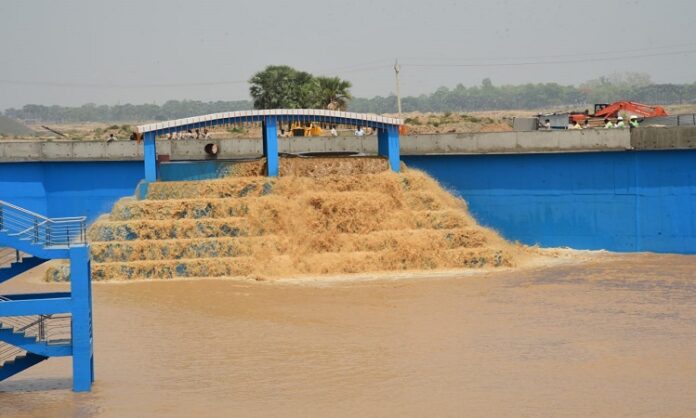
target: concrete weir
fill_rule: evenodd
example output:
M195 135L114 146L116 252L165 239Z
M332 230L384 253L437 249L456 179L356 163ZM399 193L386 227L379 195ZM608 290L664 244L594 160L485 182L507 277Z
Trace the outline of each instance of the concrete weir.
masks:
M639 148L656 149L658 144L667 149L677 148L668 139L674 137L674 144L690 145L677 130L691 128L645 129L654 133L633 134L628 130L545 131L447 134L406 136L401 138L400 145L401 155L513 153L622 151ZM56 140L51 142L41 141L0 141L0 162L50 161L143 161L144 146L133 141L82 141ZM173 161L208 160L251 157L263 155L263 144L261 139L238 139L176 140L157 140L157 154ZM278 138L278 152L283 153L334 152L355 152L373 155L378 154L378 139L376 135L361 137L304 137ZM217 145L218 153L213 157L204 151L205 145L210 143ZM657 137L659 132L661 140L654 144L644 137ZM690 135L696 139L696 132Z
M481 224L494 228L506 238L528 244L622 251L644 251L696 253L696 153L696 127L653 128L647 127L631 130L542 131L405 136L400 139L401 160L409 167L422 169L468 202L471 212ZM144 178L142 145L132 141L51 141L2 141L0 145L0 198L52 217L68 216L74 213L85 214L90 222L110 210L119 198L132 195L139 181ZM215 178L228 172L229 166L242 159L261 158L263 150L261 139L217 139L213 140L157 140L161 180L198 180ZM297 154L309 153L348 152L377 156L378 138L374 135L363 137L316 138L312 137L278 138L278 152ZM218 144L218 154L212 157L203 150L208 143Z
M458 154L507 154L644 150L689 149L696 148L696 127L651 128L638 129L609 130L597 129L578 131L540 131L518 132L464 133L404 136L400 140L400 155ZM63 140L43 141L0 141L0 162L53 161L143 161L144 147L134 141L81 141ZM157 154L171 161L216 160L259 156L263 154L263 142L259 139L237 138L233 139L179 140L157 140ZM378 139L376 135L361 137L304 137L278 138L278 153L337 152L355 152L373 155L378 154ZM205 152L205 145L213 143L217 146L218 152L214 157Z

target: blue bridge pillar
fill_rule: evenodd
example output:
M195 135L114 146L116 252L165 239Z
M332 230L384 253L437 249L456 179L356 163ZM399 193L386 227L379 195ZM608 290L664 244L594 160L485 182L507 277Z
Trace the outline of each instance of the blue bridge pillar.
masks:
M73 361L73 390L77 392L90 391L94 378L92 318L91 264L90 260L89 245L69 248L72 307L72 339Z
M157 179L157 163L156 140L156 132L146 132L144 135L144 164L145 178L146 182L155 182Z
M378 129L378 155L383 156L388 158L390 167L393 172L400 172L400 150L398 126L386 126L388 127Z
M262 123L263 141L263 153L267 161L267 175L274 177L278 176L279 172L278 136L277 135L277 118L273 117L265 117Z

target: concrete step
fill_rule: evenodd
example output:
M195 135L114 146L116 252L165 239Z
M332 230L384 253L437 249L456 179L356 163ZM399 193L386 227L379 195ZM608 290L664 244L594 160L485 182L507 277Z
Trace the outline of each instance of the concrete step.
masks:
M440 251L414 249L409 252L396 252L388 250L377 252L331 252L309 255L300 259L282 255L260 260L253 257L223 257L169 260L96 263L92 267L93 280L117 280L228 277L242 277L258 274L271 277L276 276L287 276L289 271L299 275L332 273L336 274L366 272L412 270L428 270L435 267L455 269L464 268L497 267L509 265L510 255L503 250L487 249L456 249Z
M112 221L117 221L141 219L159 220L168 219L188 219L242 217L251 213L257 216L263 216L273 211L280 211L287 207L287 202L285 198L270 195L261 197L249 197L233 199L229 198L202 198L159 200L144 200L124 199L118 202L114 207L109 218ZM381 207L385 209L395 209L396 201L383 193L367 192L346 191L321 193L321 199L347 202L352 196L355 200L368 198L374 202L381 201ZM417 210L441 210L447 207L440 197L428 191L405 191L402 196L410 209ZM306 200L310 200L317 194L313 191L307 194Z
M319 199L315 201L314 214L294 223L292 214L263 215L252 218L235 217L207 219L147 220L119 221L99 221L90 228L88 235L90 242L177 239L252 236L280 233L289 229L300 228L305 231L334 231L338 233L368 233L381 230L410 229L449 229L466 227L473 224L473 220L463 211L455 209L418 211L395 211L381 210L385 207L382 200L364 202L360 207L351 206L349 201L336 204L330 199ZM372 218L365 217L364 214L371 214Z
M149 185L147 197L148 200L174 199L197 198L213 197L218 198L237 198L251 196L262 196L271 193L273 188L274 180L267 177L240 177L206 181L174 182L154 182Z
M266 197L258 197L253 200L246 198L233 199L227 198L177 199L167 200L122 200L115 205L109 217L113 221L117 221L141 219L192 219L237 217L249 214L249 205L258 206L265 200L271 200Z
M288 236L268 235L252 237L150 240L118 241L100 242L93 243L91 249L92 259L94 263L154 260L171 260L193 258L228 257L248 256L259 252L269 256L286 254L291 246L303 246L316 253L345 251L350 252L379 251L404 247L428 249L479 248L488 241L482 229L475 228L457 228L449 230L438 230L432 229L375 231L368 234L334 234L328 242L325 238L312 239L312 237L293 243Z
M90 228L88 235L90 242L113 241L152 240L202 238L211 237L231 237L257 235L263 232L273 232L273 222L267 222L264 229L251 226L245 219L237 217L209 219L149 220L119 221L99 221Z
M124 241L96 242L91 245L91 253L93 262L97 263L106 262L120 262L150 260L173 260L185 258L231 257L248 256L255 249L269 255L277 255L285 253L290 244L287 238L274 235L265 235L253 237L231 237L210 238Z
M269 194L291 196L310 190L318 193L351 191L384 193L391 194L397 191L408 191L421 190L432 185L433 181L422 175L402 175L395 173L386 173L391 181L384 181L385 173L373 173L356 176L328 176L316 178L300 177L284 177L281 182L267 177L230 177L222 179L203 181L175 182L156 182L149 185L147 200L207 198L237 198L251 196L264 196Z

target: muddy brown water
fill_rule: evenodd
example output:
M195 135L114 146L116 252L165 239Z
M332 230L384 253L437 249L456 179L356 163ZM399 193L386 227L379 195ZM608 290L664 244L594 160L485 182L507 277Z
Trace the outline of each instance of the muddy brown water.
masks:
M639 254L629 255L599 255L594 261L514 272L504 271L476 275L389 280L275 283L214 280L94 285L96 383L91 394L73 394L70 390L70 359L51 359L0 384L0 417L103 416L107 417L328 416L696 416L696 256ZM39 291L61 287L18 279L0 286L0 294L21 290Z

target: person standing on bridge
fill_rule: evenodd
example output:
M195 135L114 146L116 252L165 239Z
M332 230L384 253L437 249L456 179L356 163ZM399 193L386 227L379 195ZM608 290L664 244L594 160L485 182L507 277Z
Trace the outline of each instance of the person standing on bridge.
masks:
M573 120L570 127L567 128L570 130L581 130L582 128L578 123L576 120Z
M615 128L625 128L625 123L624 125L623 117L619 116L617 119L617 125L616 123Z
M609 129L614 128L614 125L609 118L605 118L604 121L604 127L605 129Z

